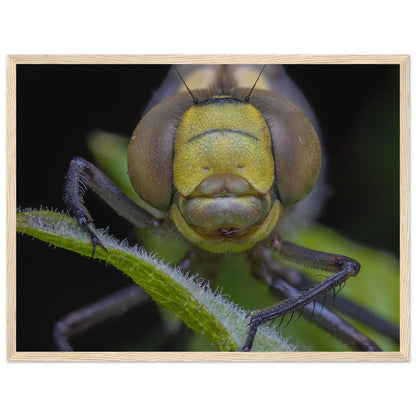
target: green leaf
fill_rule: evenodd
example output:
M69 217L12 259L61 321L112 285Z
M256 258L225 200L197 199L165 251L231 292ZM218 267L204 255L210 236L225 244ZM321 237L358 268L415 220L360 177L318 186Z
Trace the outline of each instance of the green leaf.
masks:
M204 334L210 341L214 342L224 351L235 350L244 344L249 322L247 318L248 312L227 300L217 291L213 291L204 280L195 276L187 276L182 274L179 269L169 266L153 255L147 254L144 250L128 246L126 242L121 243L97 229L97 234L109 252L97 248L94 259L103 260L129 276L138 284L157 302L174 313L195 331ZM92 253L92 247L88 237L80 228L74 219L62 214L51 211L29 211L17 212L17 231L29 235L56 246L90 257ZM293 351L294 347L283 338L272 328L264 325L257 334L253 349L259 351Z

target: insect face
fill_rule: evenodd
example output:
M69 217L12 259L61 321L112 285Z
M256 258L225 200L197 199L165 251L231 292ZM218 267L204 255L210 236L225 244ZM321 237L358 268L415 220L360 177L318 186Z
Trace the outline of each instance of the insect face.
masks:
M205 250L219 253L245 251L271 234L278 224L282 211L306 197L314 186L319 175L321 164L321 151L318 137L308 118L293 104L281 97L264 90L255 90L247 101L247 88L226 87L222 85L216 90L196 90L191 94L200 100L191 99L188 93L180 93L163 101L151 109L143 118L133 134L129 149L129 176L138 195L147 203L169 215L182 235Z
M173 170L173 179L177 190L171 209L171 215L176 225L183 235L206 250L217 252L246 250L270 233L277 223L279 212L279 203L271 189L274 182L274 168L270 132L260 112L247 102L225 96L220 96L209 99L191 107L183 116L176 132L175 139Z

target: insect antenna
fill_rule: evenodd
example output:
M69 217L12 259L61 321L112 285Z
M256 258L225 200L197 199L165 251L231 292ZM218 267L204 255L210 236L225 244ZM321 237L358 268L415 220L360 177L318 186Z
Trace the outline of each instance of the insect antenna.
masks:
M187 90L191 96L193 100L193 103L196 104L198 103L198 99L194 96L190 89L181 75L177 69L175 65L173 65L173 68L177 74L179 78L180 78Z
M264 70L266 66L266 63L261 70L258 76L251 89L249 93L245 98L245 101L248 102L249 100L249 98L253 91L256 85Z

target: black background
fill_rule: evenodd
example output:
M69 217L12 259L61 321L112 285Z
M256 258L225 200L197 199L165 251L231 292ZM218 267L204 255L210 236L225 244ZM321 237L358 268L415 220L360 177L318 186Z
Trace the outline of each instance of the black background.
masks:
M285 68L307 97L319 120L328 157L328 182L332 192L319 221L332 227L351 239L398 255L399 239L399 67L395 65L290 65ZM75 155L92 160L85 143L86 136L93 130L98 129L129 136L139 120L145 104L167 73L167 67L154 65L19 65L17 69L17 206L23 208L32 207L65 208L62 198L63 181L70 161ZM19 236L17 250L17 351L55 350L51 337L53 325L58 318L121 287L128 285L129 281L114 269L23 236ZM78 340L77 348L93 350L117 348L118 340L131 325L149 332L155 331L159 323L155 306L151 302L112 325L111 333L98 332L88 340ZM112 212L113 211L89 192L86 201L98 227L110 226L110 233L122 239L130 234L131 226ZM139 342L138 349L147 349Z

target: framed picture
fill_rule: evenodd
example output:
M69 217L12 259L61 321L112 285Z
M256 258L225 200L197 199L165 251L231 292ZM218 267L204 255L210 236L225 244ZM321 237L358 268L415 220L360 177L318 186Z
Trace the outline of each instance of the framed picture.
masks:
M248 361L319 360L378 361L409 360L409 170L409 57L403 56L9 56L8 61L8 360L177 360Z

